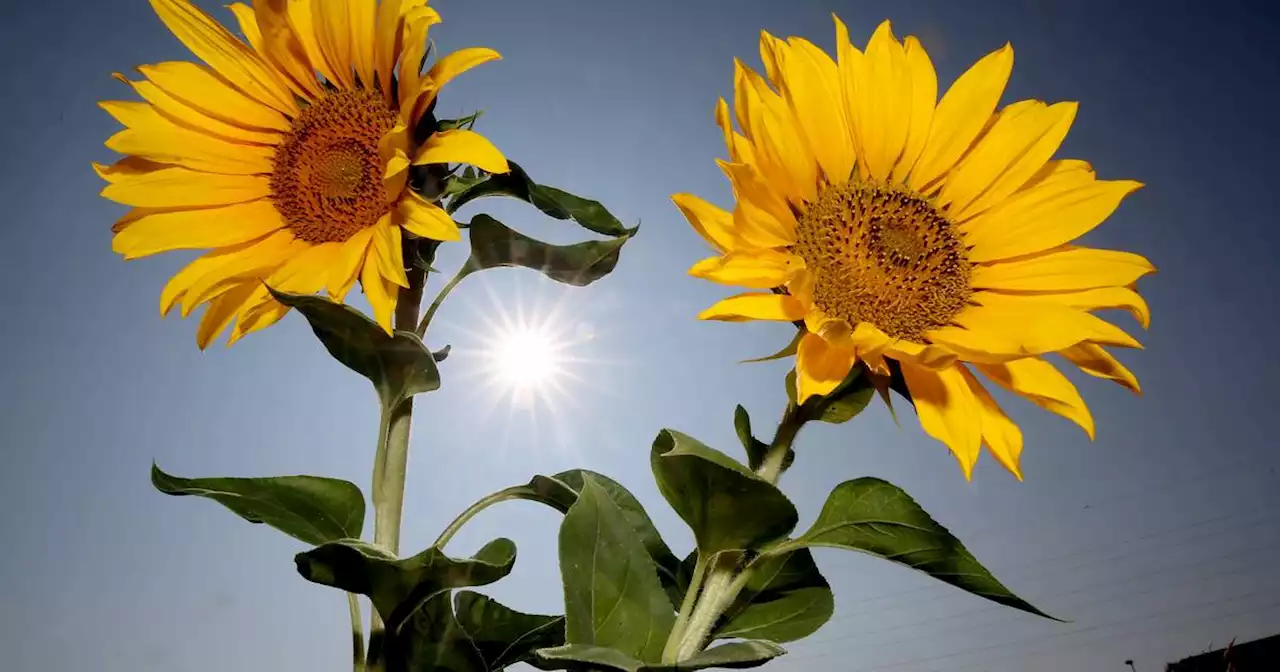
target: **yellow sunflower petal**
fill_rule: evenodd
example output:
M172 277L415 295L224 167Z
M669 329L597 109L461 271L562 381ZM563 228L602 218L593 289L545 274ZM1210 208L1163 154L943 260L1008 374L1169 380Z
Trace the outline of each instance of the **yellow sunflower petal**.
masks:
M1017 296L980 292L973 295L972 300L975 304L965 308L953 319L957 325L929 331L926 335L932 342L948 347L969 361L997 362L1055 352L1086 341L1139 349L1142 345L1119 328L1093 315L1040 296Z
M162 115L151 104L138 102L104 101L99 105L127 127L109 138L105 145L118 153L136 155L153 161L180 165L188 168L214 173L240 175L268 174L272 171L273 149L269 147L231 142L177 125Z
M400 227L392 224L392 213L387 213L375 224L372 242L368 254L377 260L380 275L387 280L401 287L408 288L409 284L405 268L402 247L402 237Z
M982 441L982 409L959 366L935 370L902 362L901 369L922 427L926 433L945 444L959 462L967 479L971 479L973 468L978 459Z
M377 0L348 0L348 17L351 45L351 57L359 80L365 88L373 88L376 81L375 72L375 40Z
M268 197L270 193L269 177L260 175L228 175L205 173L174 166L130 174L119 174L101 193L105 198L125 205L158 208L215 206L247 202Z
M854 131L858 137L858 146L863 150L858 160L866 169L866 177L880 184L887 181L903 149L908 134L911 117L911 72L902 46L893 35L889 21L883 21L874 32L858 65L855 76L854 97L850 105L854 120Z
M117 75L118 79L130 85L146 102L151 104L159 114L177 126L215 137L227 142L274 146L282 142L283 136L279 131L248 128L244 126L228 123L210 115L170 95L150 81L131 81L121 75Z
M245 281L254 281L266 277L288 261L303 253L310 247L307 243L297 240L288 231L279 231L237 254L228 256L225 261L194 280L181 296L181 314L187 317L198 305L226 292Z
M255 290L254 283L245 282L224 294L210 301L200 321L196 334L197 345L201 350L205 349L226 329Z
M375 321L389 334L393 333L393 321L398 295L395 285L381 276L378 269L378 263L371 245L361 273L361 281L365 294L371 305L374 315Z
M891 178L892 183L904 183L923 151L931 129L937 100L937 76L929 56L917 38L909 35L904 42L904 55L907 70L910 74L909 127L902 153L895 165Z
M919 160L909 176L908 184L915 191L922 192L932 185L937 178L951 169L983 130L1003 92L1012 68L1013 52L1011 45L1007 45L986 56L959 77L943 96L935 111L929 135Z
M989 130L960 162L946 181L939 196L938 204L946 206L953 220L961 220L1003 201L1026 183L1042 169L1064 140L1079 108L1077 103L1060 103L1050 106L1035 101L1020 113L1000 115Z
M798 124L829 182L838 184L849 180L855 163L852 136L843 112L843 102L838 69L835 61L818 47L801 38L790 38L787 43L777 42L776 49L785 54L780 60L783 93ZM770 79L776 79L778 75L770 75Z
M717 103L715 115L717 125L721 128L725 138L726 146L731 162L755 165L754 153L749 140L733 129L728 106L724 99L720 98Z
M301 4L294 0L254 0L254 11L262 42L258 48L264 58L273 64L281 73L286 82L297 95L307 99L316 99L325 92L315 76L315 70L303 44L291 26L289 16L289 4Z
M94 162L92 166L96 174L105 181L112 184L166 168L167 165L132 156L126 156L112 164L106 165Z
M430 26L438 22L440 17L434 10L427 7L419 7L410 11L404 18L403 49L399 59L399 96L402 112L413 107L410 103L420 94L424 81L424 76L420 74L420 68L427 49L427 38Z
M797 398L799 403L803 403L812 396L828 394L838 386L848 374L857 361L853 349L831 345L819 335L807 332L802 338L797 348L796 371Z
M337 241L310 246L290 258L263 281L267 286L278 291L296 294L310 295L315 294L325 288L332 268L342 249L342 244Z
M406 31L406 20L410 15L419 16L424 12L430 13L435 11L425 7L426 0L382 0L379 4L376 20L375 57L375 65L381 90L387 94L389 99L393 93L392 80L398 61L403 50ZM437 13L434 18L435 23L440 20Z
M227 83L211 70L196 63L184 62L164 62L159 64L138 66L137 70L149 81L169 95L210 116L229 124L254 129L266 129L287 132L292 128L287 117L278 111L251 98Z
M733 229L733 218L732 214L692 194L681 193L673 195L671 199L699 235L718 251L725 252L735 249L736 234Z
M963 375L973 395L980 413L982 439L988 450L997 460L1019 480L1023 480L1019 462L1024 443L1022 432L1004 412L988 391L966 367L956 367Z
M1038 358L1027 358L1001 363L975 364L976 368L988 378L1005 388L1028 399L1040 407L1069 419L1079 425L1091 439L1095 438L1095 423L1089 410L1077 389L1053 364Z
M248 5L240 2L236 2L227 6L234 16L245 39L254 50L260 54L264 53L264 48L261 30L258 26L254 9Z
M1078 247L1055 251L1009 262L975 265L972 271L971 284L974 288L1010 291L1072 291L1108 287L1119 287L1131 285L1157 269L1145 258L1129 252Z
M362 264L367 256L368 249L374 235L374 228L368 227L358 231L342 244L341 250L334 259L327 281L326 287L330 295L335 301L342 302L357 279L362 269Z
M1105 309L1120 309L1128 311L1139 323L1144 330L1150 327L1150 310L1146 300L1130 287L1106 287L1075 292L1036 294L1037 298L1090 312Z
M770 89L762 77L739 61L735 61L735 103L739 124L752 145L755 164L767 179L770 186L782 199L798 206L816 199L819 167L805 139L800 135L794 118L786 102Z
M875 325L863 322L855 326L851 331L850 338L860 357L869 359L887 356L898 361L908 361L918 366L934 369L951 367L957 359L957 354L944 347L936 344L923 344L903 339L891 338Z
M739 204L734 213L734 229L743 240L755 247L782 247L794 244L797 224L794 213L783 199L776 194L760 173L748 165L717 161L732 185Z
M783 251L766 249L736 252L732 252L726 255L711 257L695 264L689 271L690 275L723 284L758 289L768 289L783 286L797 270L803 268L805 262L797 256Z
M167 315L178 301L191 287L199 279L224 264L234 260L238 256L263 241L255 241L213 250L195 259L170 278L162 290L159 304L161 316Z
M501 59L501 55L496 50L480 47L471 47L452 52L438 59L428 71L427 77L435 83L438 89L443 87L459 75L479 65Z
M509 164L501 152L485 137L473 131L461 129L434 132L426 141L413 161L414 165L449 163L468 164L491 173L507 173L510 169Z
M803 305L792 296L767 293L744 293L721 300L698 315L698 319L725 321L769 320L778 321L795 321L803 318L806 312Z
M128 259L181 249L204 249L235 245L257 239L284 227L285 223L273 205L264 199L241 204L198 209L162 210L144 214L134 214L128 226L121 229L112 239L112 250Z
M1136 393L1141 395L1141 388L1138 379L1112 355L1099 345L1091 343L1082 343L1063 350L1058 353L1089 375L1113 381Z
M863 55L850 41L847 27L837 16L832 14L836 30L837 69L840 81L842 109L846 117L846 124L849 129L854 151L856 157L861 157L863 151L859 143L859 135L853 103L856 99L855 82ZM863 159L859 158L860 167Z
M329 61L326 51L321 44L320 32L323 27L315 13L313 3L309 0L284 0L284 17L308 64L329 82L338 82L337 67Z
M296 115L298 110L291 93L270 67L214 19L187 0L150 0L153 9L174 35L198 57L210 66L229 82L246 95L287 115Z
M962 226L967 244L971 246L970 260L976 262L996 261L1052 249L1071 241L1095 228L1114 212L1124 197L1142 187L1142 183L1131 181L1094 181L1091 172L1068 166L1054 166L1061 176L1024 190L1003 203L969 220Z
M399 223L404 229L417 236L433 240L448 241L460 241L460 232L458 226L449 214L437 205L426 200L412 191L406 191L396 210L401 217Z
M311 15L315 30L317 43L330 67L333 78L332 83L342 89L347 90L355 88L350 27L349 22L350 17L348 9L349 0L311 0Z

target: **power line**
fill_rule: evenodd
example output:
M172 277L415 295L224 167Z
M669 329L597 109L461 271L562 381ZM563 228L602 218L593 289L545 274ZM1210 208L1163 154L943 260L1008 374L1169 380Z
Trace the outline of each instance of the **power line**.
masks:
M1195 563L1188 563L1148 574L1152 576L1172 570L1184 570L1237 557L1262 557L1269 560L1273 555L1253 556L1251 555L1277 545L1273 542L1226 554ZM1092 599L1073 605L1077 608L1088 605L1101 605L1128 600L1166 590L1167 586L1157 586L1140 591L1125 593L1109 593L1102 599ZM1179 585L1183 587L1191 584L1204 582L1211 579L1247 573L1258 568L1255 566L1246 566L1199 575ZM923 623L937 622L989 612L1003 612L1014 616L1013 611L1003 607L992 607L942 617L912 622L911 626L917 626ZM857 640L868 635L901 628L888 628L869 631L861 631L845 637L830 638L816 641L805 640L809 643L830 643ZM1001 621L994 623L969 624L965 627L950 629L932 634L953 634L1000 625ZM878 647L909 641L914 638L909 637L886 640L881 640L868 643ZM1059 595L1069 595L1108 584L1104 583L1061 592ZM1119 583L1132 582L1131 579Z
M1174 534L1228 520L1234 520L1230 524L1218 527L1208 534L1192 536L1191 540L1217 536L1228 530L1248 526L1242 524L1257 518L1266 518L1276 511L1280 511L1280 505L1260 509L1256 509L1243 517L1232 514L1228 514L1190 523L1172 526L1117 542L1051 557L1019 563L1003 570L1000 576L1032 576L1044 570L1045 565L1067 559L1092 555L1115 548ZM906 596L937 591L944 584L932 583L921 587L863 598L844 603L848 605L857 605ZM848 614L843 614L831 620L843 620L870 613L878 614L927 601L969 595L963 592L955 592L943 597L929 596L922 600L912 600L874 609L866 609ZM1065 571L1070 571L1102 561L1111 561L1131 554L1124 552L1109 556L1101 560L1091 560L1071 566ZM1185 544L1190 540L1185 537L1179 537L1174 540L1180 544ZM1149 546L1138 550L1150 550Z
M1259 594L1256 589L1248 592L1234 595L1205 603L1183 605L1158 611L1135 621L1129 619L1098 624L1066 632L1049 635L1040 635L978 647L941 655L907 660L856 671L859 672L880 672L910 665L932 662L998 649L1008 649L1041 640L1058 639L1077 635L1127 623L1146 621L1177 610L1202 609L1224 603L1233 602ZM792 658L796 662L825 658L845 652L832 652L828 653ZM1263 607L1263 609L1280 607L1280 600Z

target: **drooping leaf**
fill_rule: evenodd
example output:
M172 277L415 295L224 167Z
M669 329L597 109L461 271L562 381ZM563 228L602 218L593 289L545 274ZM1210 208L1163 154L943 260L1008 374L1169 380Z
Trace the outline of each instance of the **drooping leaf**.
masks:
M794 541L785 545L822 546L855 550L878 556L923 572L935 578L992 601L1047 618L1051 617L1015 595L995 578L946 528L936 522L903 490L883 480L868 477L848 481L837 486L829 496L818 518L810 529Z
M466 116L454 119L442 119L437 122L437 130L466 129L470 129L474 127L477 121L483 114L484 110L478 110L475 112ZM468 167L469 171L475 169Z
M538 651L534 664L543 670L579 670L584 671L607 670L611 672L690 672L709 668L730 669L741 669L757 667L785 653L784 649L770 641L741 641L712 647L680 663L662 664L646 663L609 648L571 644L566 646Z
M516 557L516 547L509 539L501 538L483 546L472 558L456 559L447 556L435 546L409 558L397 558L378 546L353 538L324 544L294 557L298 572L307 580L369 597L374 606L387 624L388 632L393 633L416 610L434 595L453 588L483 586L499 580L510 572Z
M565 642L565 617L527 614L507 608L489 597L470 591L459 591L454 597L456 621L467 635L472 645L484 661L487 670L497 671L519 662L531 661L535 650L560 646Z
M387 672L489 672L503 669L488 666L481 652L453 611L450 591L443 591L435 594L420 606L398 630L386 639L382 656Z
M752 433L750 416L743 406L739 405L735 407L734 424L736 433L748 456L748 467L754 471L760 468L767 454L769 446L768 444L755 438Z
M154 487L162 493L177 496L193 495L208 498L218 502L249 522L265 524L308 544L317 545L343 538L357 537L362 533L365 511L365 499L357 485L343 480L303 475L259 478L183 478L167 474L154 464L151 470L151 480Z
M651 466L660 491L668 502L694 532L699 551L706 557L721 551L757 548L786 536L798 522L798 515L794 505L778 488L727 456L682 433L667 429L658 434L651 451Z
M567 643L607 648L644 662L658 662L675 620L674 610L658 578L657 570L644 546L634 534L627 518L608 493L589 476L584 476L584 484L577 500L564 517L559 534L559 558L565 597Z
M273 296L283 304L299 311L307 319L316 335L331 355L341 363L371 380L385 408L392 408L413 395L438 389L441 383L435 359L431 352L417 335L408 331L397 331L390 336L375 322L356 309L321 296L289 294L273 291Z
M615 237L628 237L634 234L634 229L628 229L602 205L596 201L579 197L559 189L535 183L519 165L509 161L510 173L489 175L487 180L471 186L457 194L445 207L451 214L467 203L478 198L493 196L507 196L528 202L550 217L562 220L572 220L587 229L600 234Z
M480 214L472 219L469 228L471 255L463 271L469 273L488 268L517 266L535 270L558 282L576 286L586 286L610 273L617 264L622 246L629 240L630 234L605 240L589 241L568 245L554 245L531 238L512 229L488 215Z
M843 381L831 392L826 395L810 397L801 407L800 412L805 421L815 420L835 424L840 424L848 421L863 411L875 395L875 387L864 366L860 364L852 369ZM796 374L794 369L788 373L785 383L791 404L796 404Z
M808 549L801 549L779 556L765 556L758 560L745 587L713 633L715 639L752 638L780 642L796 641L811 635L830 619L834 610L834 596L827 581L821 574Z
M772 354L761 357L744 360L739 363L760 363L789 357L797 354L799 344L806 332L802 329L798 329L796 333L788 344L781 349Z

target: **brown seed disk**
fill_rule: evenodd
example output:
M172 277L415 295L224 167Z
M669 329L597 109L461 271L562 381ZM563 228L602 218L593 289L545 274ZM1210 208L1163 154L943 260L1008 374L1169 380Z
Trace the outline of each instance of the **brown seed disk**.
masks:
M302 111L275 155L270 183L272 201L297 237L313 244L345 241L359 231L374 225L389 209L382 184L382 164L378 146L382 136L394 127L396 116L376 91L353 90L332 92Z
M924 198L898 188L852 182L826 188L799 219L797 242L791 251L803 258L814 275L814 302L825 314L846 320L851 326L864 321L873 324L890 336L923 343L926 332L949 324L970 298L970 263L959 231Z

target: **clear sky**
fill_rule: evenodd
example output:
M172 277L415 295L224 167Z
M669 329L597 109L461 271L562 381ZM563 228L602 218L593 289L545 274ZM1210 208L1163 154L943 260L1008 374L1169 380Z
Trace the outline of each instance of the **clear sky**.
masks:
M444 390L420 399L411 457L403 547L418 550L470 501L535 474L582 466L612 475L638 494L679 554L692 539L652 486L647 451L660 427L678 428L737 456L731 409L741 402L765 425L782 410L785 364L737 365L735 361L773 351L789 337L785 326L698 323L693 315L729 291L684 275L708 251L667 198L689 190L727 206L732 194L713 161L724 149L711 113L717 97L730 94L733 57L756 63L758 29L833 45L832 10L840 14L859 43L887 16L898 34L920 35L945 83L986 52L1012 40L1017 60L1005 99L1079 100L1082 109L1060 155L1090 160L1103 178L1146 182L1087 243L1141 252L1161 268L1142 286L1155 314L1144 352L1121 353L1147 391L1142 399L1095 379L1078 380L1098 422L1098 439L1024 402L1007 404L1027 436L1022 484L984 457L971 483L905 407L901 429L878 404L851 424L805 429L796 466L782 481L808 522L834 484L861 475L881 476L907 489L1017 593L1070 623L1053 623L993 605L883 561L833 551L818 556L837 594L836 616L824 629L767 668L776 672L1120 670L1128 657L1146 671L1207 648L1280 631L1280 483L1274 427L1274 312L1278 76L1275 11L1265 2L844 2L439 0L445 22L431 33L443 50L484 44L505 55L448 86L440 114L486 108L479 128L539 180L602 200L623 220L644 224L614 274L588 289L564 288L525 270L493 271L464 282L443 310L430 342L468 352L443 364ZM301 545L269 529L247 525L210 501L164 498L146 480L151 459L181 476L324 474L368 484L376 422L375 398L366 382L329 360L296 314L231 348L195 349L195 322L158 318L157 297L163 283L190 255L174 254L124 264L110 252L109 227L123 209L102 200L89 162L112 159L102 143L117 127L94 102L130 94L110 73L188 55L141 0L8 2L0 13L2 174L0 404L0 650L9 669L101 672L348 669L347 615L341 594L299 579L290 560ZM483 383L479 338L501 313L540 318L555 308L573 341L574 381L551 407L512 408ZM521 550L515 573L489 591L514 608L549 613L561 609L553 543L558 515L534 505L510 504L482 515L450 547L465 554L497 535L512 536ZM543 221L531 208L490 202L485 210L531 234L566 243L584 235L570 224ZM447 272L461 259L455 248L441 258ZM222 20L231 17L218 3L204 3Z

